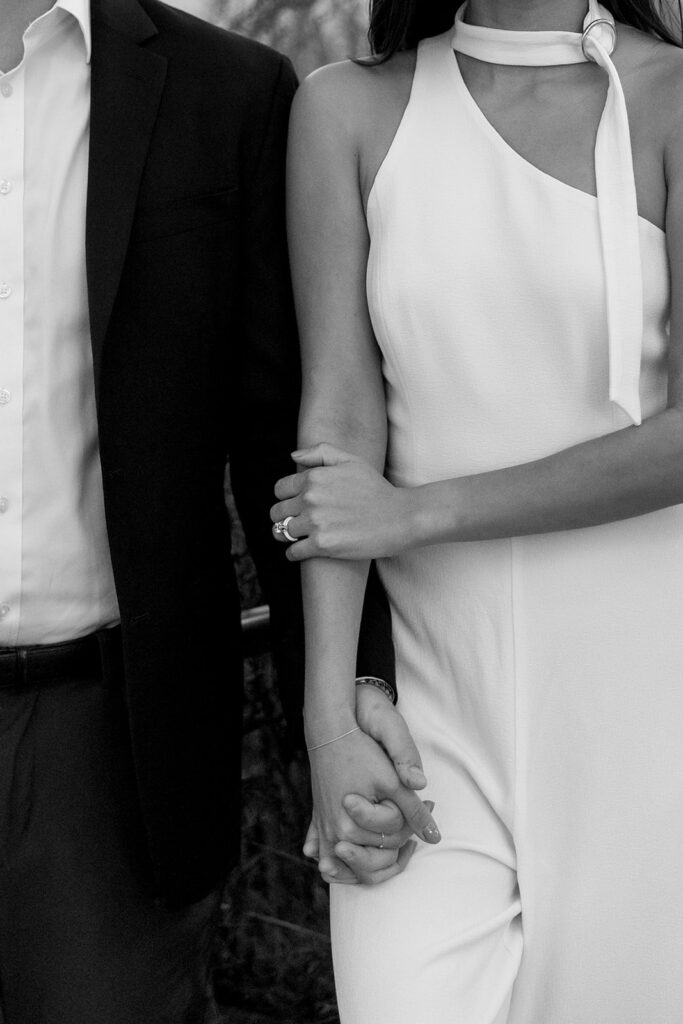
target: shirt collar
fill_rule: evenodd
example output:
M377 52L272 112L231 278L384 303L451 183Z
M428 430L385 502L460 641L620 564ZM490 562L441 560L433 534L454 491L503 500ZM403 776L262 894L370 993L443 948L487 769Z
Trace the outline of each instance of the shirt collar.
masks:
M90 0L57 0L54 6L71 14L77 21L80 26L82 32L85 45L86 55L86 63L90 64L92 47L91 36L91 25Z

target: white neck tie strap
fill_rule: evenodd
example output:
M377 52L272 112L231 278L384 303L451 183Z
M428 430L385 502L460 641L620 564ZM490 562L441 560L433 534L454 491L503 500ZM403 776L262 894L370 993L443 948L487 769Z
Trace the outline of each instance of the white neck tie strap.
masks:
M467 24L464 20L466 3L457 12L452 46L454 50L482 61L519 66L544 66L581 63L591 59L608 74L608 93L598 129L595 150L597 201L605 279L609 354L609 398L623 409L635 425L642 420L639 389L642 343L643 304L638 210L627 108L619 76L610 56L616 45L617 33L613 15L596 0L590 0L583 33L561 32L522 32L493 29Z

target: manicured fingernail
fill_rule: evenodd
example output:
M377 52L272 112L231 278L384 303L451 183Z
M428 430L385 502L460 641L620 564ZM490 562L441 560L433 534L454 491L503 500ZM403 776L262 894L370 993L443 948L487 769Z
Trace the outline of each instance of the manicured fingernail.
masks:
M435 844L439 842L441 838L440 832L436 825L430 824L423 829L421 834L424 841L431 844Z
M304 454L304 450L297 450L292 452L291 453L291 457L294 458L298 457Z
M435 802L431 800L427 800L422 802L424 803L424 807L425 805L431 814L432 813L434 809L435 805Z
M427 780L422 770L413 765L408 772L408 777L409 781L412 786L424 786L427 784Z

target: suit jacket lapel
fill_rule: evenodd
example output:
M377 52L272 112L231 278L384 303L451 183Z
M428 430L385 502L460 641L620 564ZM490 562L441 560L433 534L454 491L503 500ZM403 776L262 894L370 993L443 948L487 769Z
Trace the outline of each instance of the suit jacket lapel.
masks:
M86 264L96 392L99 388L102 347L116 295L130 235L141 176L164 85L167 61L163 57L143 48L140 44L156 34L156 28L136 0L92 0L92 48L90 146L86 228Z

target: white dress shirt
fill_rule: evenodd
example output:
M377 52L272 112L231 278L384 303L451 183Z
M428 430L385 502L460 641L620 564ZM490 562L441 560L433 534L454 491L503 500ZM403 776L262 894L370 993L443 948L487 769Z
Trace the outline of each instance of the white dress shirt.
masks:
M118 621L118 610L106 533L95 409L85 266L85 228L90 112L90 16L88 0L59 0L53 8L30 25L24 35L24 57L18 66L0 77L0 646L51 643L76 638Z

